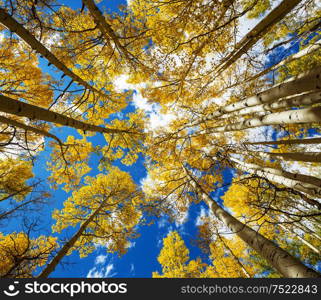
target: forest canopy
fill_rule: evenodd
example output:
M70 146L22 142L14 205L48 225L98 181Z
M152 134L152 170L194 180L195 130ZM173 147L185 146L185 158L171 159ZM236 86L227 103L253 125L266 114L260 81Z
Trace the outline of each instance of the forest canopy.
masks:
M95 269L109 258L120 261L133 252L131 267L124 276L184 278L273 277L321 277L321 7L318 0L136 0L120 1L0 0L0 278L44 278L58 275L108 277L115 265L107 265L103 274ZM90 259L96 261L93 269L86 263L86 274L79 273L67 264L79 265ZM140 266L140 271L134 274L134 263Z

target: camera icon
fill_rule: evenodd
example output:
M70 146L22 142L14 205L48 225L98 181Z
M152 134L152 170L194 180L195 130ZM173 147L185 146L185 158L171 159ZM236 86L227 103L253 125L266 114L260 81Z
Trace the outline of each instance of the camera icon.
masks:
M14 281L14 284L10 284L8 287L8 289L9 291L4 290L4 292L3 290L4 294L11 297L11 296L15 296L19 294L20 292L19 290L15 290L16 288L16 286L15 285L19 283L18 281Z

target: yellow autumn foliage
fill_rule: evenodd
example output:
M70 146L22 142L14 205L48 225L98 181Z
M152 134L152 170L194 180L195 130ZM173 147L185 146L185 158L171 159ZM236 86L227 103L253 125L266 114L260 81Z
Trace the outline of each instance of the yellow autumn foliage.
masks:
M33 177L32 165L30 162L18 159L9 158L5 159L0 159L0 187L1 199L14 194L14 198L18 200L23 200L24 198L31 190L28 186L27 181Z
M55 249L58 245L57 242L57 238L49 236L39 236L38 238L32 239L25 233L21 232L18 233L14 232L6 235L0 233L0 277L19 278L28 278L33 277L33 273L37 267L42 266L47 262L49 256Z
M81 257L86 256L94 250L96 244L106 245L107 252L116 252L123 255L127 250L129 243L129 239L137 237L136 228L141 219L142 214L138 209L139 205L143 203L143 198L132 178L129 174L113 166L109 171L107 175L100 174L95 177L86 177L84 186L73 192L71 197L64 202L64 207L60 210L56 209L53 213L53 217L57 223L52 227L54 232L60 232L70 226L75 227L83 222L102 205L104 209L95 217L94 221L89 223L85 231L77 241L69 253L76 249L79 251Z

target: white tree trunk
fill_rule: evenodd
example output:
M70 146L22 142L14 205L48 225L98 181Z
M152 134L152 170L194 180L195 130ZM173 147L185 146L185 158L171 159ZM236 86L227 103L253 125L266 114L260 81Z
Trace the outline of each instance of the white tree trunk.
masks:
M317 235L315 231L314 231L310 228L309 228L305 225L300 222L299 222L292 217L287 215L285 215L282 217L286 219L285 220L293 226L300 230L301 231L307 233L311 235L315 238L319 240L321 240L321 236ZM270 207L276 210L278 210L277 209L272 203Z
M85 4L89 11L91 16L92 16L95 23L104 36L106 41L107 41L108 43L111 38L115 44L116 45L118 50L122 52L128 60L132 60L132 56L127 50L120 42L118 38L114 32L111 27L107 22L105 18L93 0L83 0L84 5Z
M315 247L310 243L303 238L297 233L293 230L291 231L284 226L285 225L279 224L277 225L285 231L285 232L289 232L290 234L294 234L299 240L307 246L314 252L320 255L321 254L320 250Z
M314 104L321 102L321 91L316 91L318 92L306 93L296 96L292 96L280 99L279 101L271 103L263 104L258 105L242 109L222 116L224 119L227 118L243 115L249 115L257 113L261 113L263 112L268 113L280 109L285 109L294 107L311 106Z
M321 152L298 152L280 153L276 153L257 151L253 151L252 153L256 154L262 157L262 158L275 159L275 158L280 159L287 161L292 161L313 162L321 162Z
M312 107L308 108L296 110L291 110L280 112L273 113L265 115L259 118L255 118L247 119L241 122L229 124L224 126L215 127L209 131L214 133L221 132L236 131L263 126L272 125L294 124L315 123L321 123L321 107Z
M222 242L224 246L233 257L234 259L240 267L242 271L246 278L251 278L251 276L246 269L240 260L234 253L232 249L226 244L224 240L219 233L217 229L216 230L216 234L219 238L221 242Z
M277 174L279 173L283 174L281 170L280 173L277 169L261 167L255 164L251 163L246 163L242 161L238 160L234 158L229 159L237 164L236 167L238 169L267 179L272 182L283 185L288 188L310 195L314 197L321 197L321 187L315 186L315 185L288 178L284 176ZM309 204L315 203L313 204L321 209L321 203L315 200L310 199ZM272 171L274 173L269 173Z
M208 118L211 119L219 117L224 115L224 114L243 109L247 107L273 102L279 99L293 95L301 94L305 92L314 91L320 90L321 86L321 68L317 68L312 71L309 71L302 74L289 79L280 84L274 86L269 89L247 98L238 102L225 106L214 112L208 115Z
M303 57L316 51L320 49L321 47L321 42L319 41L318 41L314 44L308 45L308 46L300 51L289 56L284 59L277 64L273 65L270 67L247 79L246 78L246 82L248 82L256 79L265 75L271 71L275 71L276 70L282 66L302 57Z
M299 181L303 184L306 183L310 185L313 185L318 188L321 188L321 179L313 176L297 173L293 173L285 171L285 170L268 167L265 167L264 170L272 174L278 175L294 180Z
M21 38L33 49L43 56L52 64L60 70L66 75L73 79L74 81L83 86L87 89L98 94L99 94L105 98L108 96L90 85L73 72L64 64L51 52L41 43L26 29L11 16L7 13L4 9L0 8L0 22L7 27L10 31L15 33Z
M276 7L265 17L236 44L234 50L218 67L215 71L216 75L220 74L224 71L236 61L245 53L255 45L257 41L261 39L271 28L275 24L284 18L296 5L303 0L284 0Z
M85 131L88 131L104 133L131 133L124 130L110 129L86 123L63 115L31 104L26 103L7 97L3 95L0 95L0 112L3 112L15 115L20 116L26 117L32 120L40 120L53 123L71 127ZM53 136L49 136L53 138Z
M74 234L70 240L68 240L58 252L52 260L42 271L37 277L40 278L46 278L54 271L56 267L60 262L67 254L69 251L75 244L87 228L88 226L100 212L105 206L109 198L107 196L105 199L100 205L88 218L80 227L78 231Z
M291 139L287 140L269 141L250 142L246 142L243 144L248 145L286 145L303 144L301 145L310 144L321 144L321 138L305 138L301 139Z
M223 222L230 230L238 236L261 256L274 268L285 277L292 278L317 278L321 277L319 273L307 267L294 257L271 241L266 238L254 230L239 221L222 208L209 196L192 176L187 171L196 188L202 196L204 200L217 218Z
M277 175L290 179L294 180L299 181L303 184L309 184L305 186L311 188L321 188L321 178L315 177L314 176L297 173L293 173L286 171L281 168L269 167L263 167L263 166L252 163L246 163L239 160L234 159L236 158L231 158L231 160L235 162L244 166L246 166L251 169L264 171L272 174ZM314 194L315 197L318 194Z

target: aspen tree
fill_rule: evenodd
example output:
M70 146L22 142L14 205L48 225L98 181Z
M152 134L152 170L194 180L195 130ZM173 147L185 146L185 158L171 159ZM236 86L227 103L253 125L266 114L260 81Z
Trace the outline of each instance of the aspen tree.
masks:
M59 69L66 75L70 77L81 85L87 89L104 97L106 97L106 95L92 86L82 79L68 68L52 53L42 44L26 29L20 24L2 8L0 8L0 22L4 25L10 30L20 36L26 43L30 45L30 47L45 57L48 61L54 65Z
M36 119L61 125L66 126L72 127L76 129L79 129L85 132L87 131L103 133L130 133L130 131L107 128L102 127L87 123L71 118L59 113L49 110L33 105L10 98L0 94L0 111L7 113L16 115L26 117L32 120Z
M269 125L299 124L312 123L321 123L321 107L313 107L309 108L295 110L291 110L267 114L259 118L251 118L240 122L234 123L219 127L215 127L209 130L212 132L222 132L235 131Z
M252 173L276 183L281 184L289 188L293 188L293 189L307 194L313 197L320 197L321 189L320 187L314 184L305 182L300 180L300 174L294 174L280 170L272 168L265 167L261 167L255 164L251 163L246 163L241 161L234 158L230 158L232 162L236 162L236 168L246 172ZM310 182L312 181L319 184L318 178L307 176L302 175L301 179L304 178L306 182L309 179ZM309 205L311 203L321 209L321 203L313 199L309 199Z
M321 276L320 274L304 265L298 260L282 249L278 247L275 243L267 239L254 230L236 219L222 208L206 193L193 176L189 175L194 182L194 186L199 192L204 200L216 216L230 228L230 230L242 239L260 255L264 258L279 272L285 277L300 278L309 277L315 277L317 278Z
M94 250L94 243L108 242L107 251L122 254L126 252L130 238L136 237L136 227L142 217L141 213L138 209L138 205L142 202L142 197L129 174L114 167L110 169L108 175L100 174L95 178L86 177L86 185L78 190L73 192L72 196L65 201L64 207L61 211L55 210L53 214L56 223L53 227L54 231L60 231L67 227L79 224L80 228L77 231L62 247L51 261L41 272L38 276L40 278L46 278L51 274L62 259L73 251L78 250L81 257L86 256Z
M321 83L320 68L305 73L295 77L289 79L280 84L276 85L269 89L259 93L257 95L249 97L247 99L222 107L217 111L210 114L209 117L212 118L216 118L222 116L226 113L237 111L250 106L254 106L259 105L265 103L270 103L275 101L281 98L305 92L319 90Z
M246 142L243 144L248 145L298 145L303 144L301 145L312 144L320 144L321 142L321 138L303 138L301 139L288 139L284 140L268 141L250 142Z
M57 246L57 239L53 237L43 235L33 239L27 233L21 232L15 232L5 235L0 232L0 278L28 278L33 277L33 273L37 267L43 266Z

